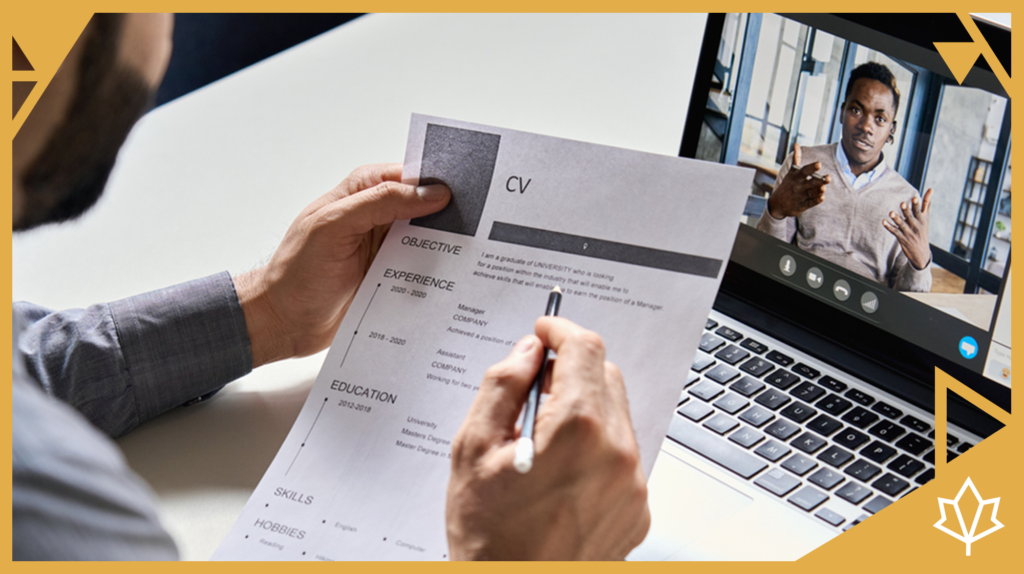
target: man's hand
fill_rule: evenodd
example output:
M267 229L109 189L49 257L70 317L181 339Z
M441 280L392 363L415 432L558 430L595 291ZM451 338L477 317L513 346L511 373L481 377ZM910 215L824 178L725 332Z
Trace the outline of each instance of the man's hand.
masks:
M893 210L889 215L892 220L883 220L882 225L897 238L906 256L915 269L922 270L931 262L931 253L929 239L929 214L933 189L929 188L921 199L914 197L909 205L905 202L900 205L901 214Z
M507 358L487 370L479 392L452 444L452 472L448 488L446 518L451 559L536 560L598 560L621 559L645 538L650 523L645 480L630 419L625 388L618 368L604 360L604 347L600 337L563 318L543 317L535 323L536 334L521 339ZM549 378L550 394L538 412L534 435L536 452L531 472L522 475L513 468L517 420L546 345L558 353Z
M267 265L234 278L236 290L244 313L251 343L254 367L280 359L310 355L328 347L358 287L392 223L397 220L419 217L438 211L448 203L450 192L444 185L416 187L400 183L402 166L398 164L381 164L359 167L335 188L306 207L293 222Z
M799 215L804 211L819 204L824 201L825 185L831 182L831 174L820 178L813 174L821 168L820 161L803 167L799 167L802 162L800 146L794 142L793 151L793 160L791 168L782 181L770 196L768 202L769 214L776 219Z

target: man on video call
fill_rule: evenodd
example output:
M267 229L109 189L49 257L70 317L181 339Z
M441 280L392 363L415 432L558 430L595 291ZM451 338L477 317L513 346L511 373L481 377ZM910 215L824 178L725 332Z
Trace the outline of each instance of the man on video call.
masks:
M59 312L21 301L13 307L12 442L12 555L15 560L177 559L175 543L161 525L151 491L129 468L111 437L123 435L156 415L208 395L263 364L318 352L328 346L391 222L434 213L447 205L451 193L445 185L412 186L401 183L401 164L363 166L297 215L268 264L236 276L223 273L119 301ZM644 538L650 523L646 487L621 375L605 358L601 337L565 319L547 317L513 347L511 355L485 372L478 394L452 444L452 469L447 495L446 522L450 556L454 559L621 559ZM13 230L18 231L74 218L96 202L129 130L145 110L164 73L170 54L172 17L165 14L98 14L92 19L13 140ZM535 465L528 476L513 469L516 421L547 345L559 354L551 373L550 394L537 419Z
M928 221L932 192L930 188L921 198L916 190L894 170L887 167L882 152L883 145L892 142L897 127L895 119L900 96L894 75L885 65L869 62L854 68L846 87L846 98L841 110L842 135L840 143L802 148L797 144L781 166L774 190L757 225L758 229L884 285L902 291L928 292L931 287L931 253L928 234Z

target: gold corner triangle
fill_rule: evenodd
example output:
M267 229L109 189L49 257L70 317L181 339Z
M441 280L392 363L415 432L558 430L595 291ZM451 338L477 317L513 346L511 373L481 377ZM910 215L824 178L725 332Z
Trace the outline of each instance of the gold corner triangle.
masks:
M15 71L34 71L34 68L31 64L26 55L14 37L12 40L13 45L12 50L13 61L12 70Z
M33 81L14 81L12 88L12 98L13 110L12 119L16 118L18 113L36 85L37 82Z
M934 44L952 74L959 84L962 84L971 69L982 53L981 47L977 43L973 42L935 42Z

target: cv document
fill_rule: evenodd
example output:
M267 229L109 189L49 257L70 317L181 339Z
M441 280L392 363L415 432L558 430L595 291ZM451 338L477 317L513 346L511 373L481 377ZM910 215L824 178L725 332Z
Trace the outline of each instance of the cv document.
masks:
M725 268L753 177L751 170L416 115L411 123L402 179L411 184L445 183L452 189L452 202L438 214L394 224L347 312L309 396L284 443L214 558L236 560L447 560L444 515L452 438L461 424L486 369L506 356L516 340L531 332L552 288L558 284L564 293L560 314L603 336L608 356L623 372L644 470L650 475Z

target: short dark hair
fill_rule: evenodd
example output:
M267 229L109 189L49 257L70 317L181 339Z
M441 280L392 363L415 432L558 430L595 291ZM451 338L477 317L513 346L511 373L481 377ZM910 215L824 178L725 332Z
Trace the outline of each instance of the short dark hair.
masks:
M77 84L63 121L57 126L46 144L27 169L23 179L25 203L21 220L14 224L14 230L22 230L48 222L59 222L75 218L94 204L101 194L114 164L118 151L134 124L146 110L151 99L151 91L139 72L119 64L117 58L124 21L124 14L95 14L86 29L78 72Z
M855 68L851 74L846 87L846 99L848 100L853 87L856 81L860 79L870 79L878 81L890 89L893 97L894 105L894 113L899 107L900 95L895 76L887 66L876 62L867 62Z

